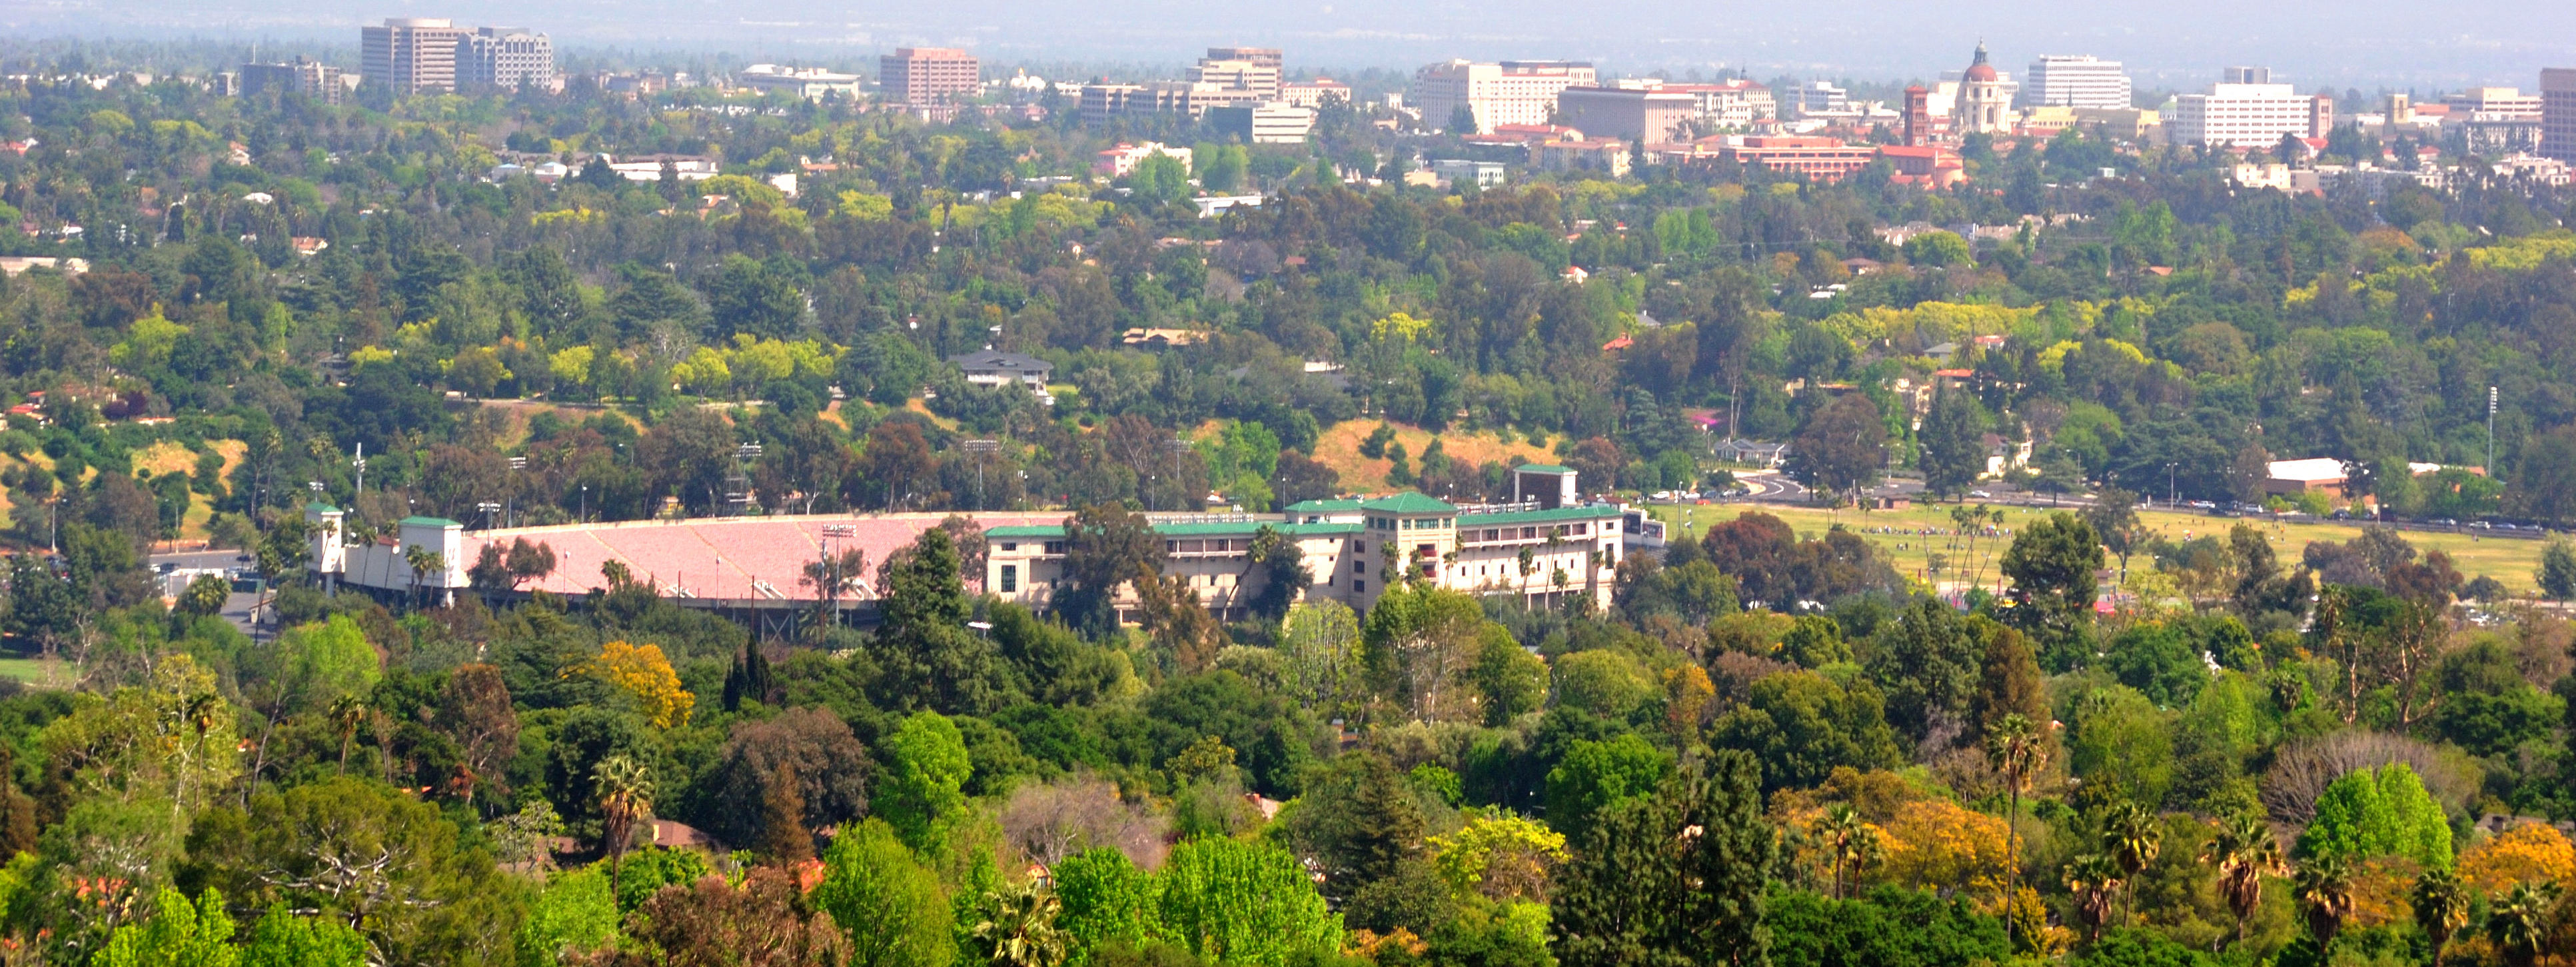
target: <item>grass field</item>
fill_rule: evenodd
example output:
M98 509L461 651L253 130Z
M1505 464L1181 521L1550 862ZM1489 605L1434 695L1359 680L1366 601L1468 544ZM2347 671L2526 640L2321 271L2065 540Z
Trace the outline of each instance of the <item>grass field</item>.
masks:
M1787 522L1804 537L1816 537L1837 523L1880 545L1898 569L1912 579L1928 579L1928 557L1935 552L1947 555L1953 574L1943 576L1943 583L1964 582L1971 571L1978 572L1978 582L1994 588L2002 583L1997 564L2010 539L1979 538L1974 544L1972 559L1967 541L1942 533L1930 537L1911 532L1926 528L1951 530L1950 505L1919 506L1905 510L1867 512L1786 506L1733 504L1698 506L1655 506L1656 516L1695 535L1750 511L1766 512ZM2400 533L2422 551L2444 550L2465 579L2490 575L2516 594L2531 593L2544 542L2539 540L2409 530ZM2146 528L2171 540L2226 533L2240 520L2255 523L2275 544L2277 558L2294 566L2310 541L2344 542L2361 533L2357 524L2330 522L2280 524L2265 521L2143 510L2139 516ZM2005 529L2015 531L2052 511L2045 507L2005 507ZM2146 566L2133 556L2131 567Z
M61 688L70 686L68 668L58 661L40 659L0 658L0 677L13 678L30 686L42 688Z

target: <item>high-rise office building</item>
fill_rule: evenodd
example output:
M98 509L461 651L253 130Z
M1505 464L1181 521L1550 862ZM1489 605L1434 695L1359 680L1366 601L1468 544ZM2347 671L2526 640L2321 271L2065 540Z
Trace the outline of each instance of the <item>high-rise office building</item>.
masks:
M458 71L460 83L470 86L492 86L507 89L550 85L554 78L554 56L548 35L510 27L481 27L467 38Z
M299 57L295 63L242 64L237 74L238 94L245 97L277 96L291 93L304 95L326 105L340 105L345 86L339 68Z
M2540 83L2542 103L2541 155L2562 161L2576 162L2576 68L2551 68L2542 70Z
M1556 107L1558 93L1569 87L1594 83L1597 75L1590 63L1558 61L1511 61L1481 64L1458 59L1418 69L1410 96L1427 126L1448 129L1461 107L1468 111L1477 128L1473 131L1459 130L1454 133L1489 133L1499 124L1545 124Z
M386 20L382 26L361 27L362 75L367 84L388 88L400 96L430 91L454 91L457 85L460 51L471 32L454 26L448 18L395 18Z
M889 102L918 106L950 103L972 97L980 92L980 64L977 58L962 50L945 48L907 47L880 57L880 83L884 98Z
M2132 85L2120 62L2102 60L2090 55L2044 55L2032 61L2020 94L2025 106L2059 106L2083 109L2123 110L2132 107Z
M1218 58L1212 55L1189 68L1186 78L1189 83L1212 85L1217 89L1249 91L1263 100L1281 99L1282 83L1280 68L1277 63L1245 58Z
M2168 137L2175 143L2222 147L2228 146L2269 148L2279 143L2283 135L2320 138L2332 124L2332 98L2296 94L2291 84L2230 80L2213 85L2207 92L2181 95L2167 124ZM2270 77L2266 68L2233 67L2225 73L2228 78Z

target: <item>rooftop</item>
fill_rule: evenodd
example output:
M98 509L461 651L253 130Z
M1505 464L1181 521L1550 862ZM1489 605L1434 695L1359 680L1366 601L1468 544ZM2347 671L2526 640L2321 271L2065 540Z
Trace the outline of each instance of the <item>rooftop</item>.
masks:
M2341 480L2347 477L2346 463L2338 458L2326 457L2272 461L2267 464L2267 475L2274 480L2317 481Z

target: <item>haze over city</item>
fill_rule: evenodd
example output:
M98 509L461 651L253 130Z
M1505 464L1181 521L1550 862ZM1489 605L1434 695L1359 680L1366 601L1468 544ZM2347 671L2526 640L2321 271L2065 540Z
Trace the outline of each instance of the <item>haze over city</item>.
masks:
M1708 3L1407 0L1386 3L1312 0L1259 4L1189 0L1146 0L1100 5L1059 0L965 0L932 4L776 2L751 5L593 0L536 5L473 0L451 4L225 0L13 0L0 4L0 30L21 38L137 36L291 41L338 40L361 23L389 16L448 16L471 22L541 23L566 47L721 50L768 57L825 60L910 44L969 47L994 63L1177 64L1195 47L1222 42L1291 48L1296 64L1320 69L1409 68L1445 57L1589 59L1619 72L1745 70L1758 77L1788 75L1896 81L1950 69L1981 38L2007 61L2044 53L2090 53L2128 63L2142 84L2171 87L2197 83L2229 63L2268 63L2285 79L2338 86L2447 87L2522 80L2576 42L2576 5L2535 0L2473 0L2435 5L2393 2L2242 4L2214 1L2065 3L2030 0L1972 4L1871 1L1832 4Z

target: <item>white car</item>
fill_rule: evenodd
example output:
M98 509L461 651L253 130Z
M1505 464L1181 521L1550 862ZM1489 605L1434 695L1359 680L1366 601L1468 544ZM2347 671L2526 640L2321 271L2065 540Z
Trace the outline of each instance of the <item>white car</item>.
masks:
M1968 496L1983 499L1987 499L1993 496L1990 492L1983 490L1973 490L1969 492Z

